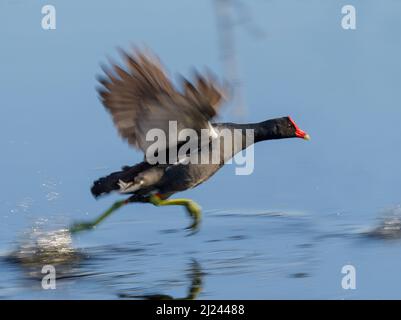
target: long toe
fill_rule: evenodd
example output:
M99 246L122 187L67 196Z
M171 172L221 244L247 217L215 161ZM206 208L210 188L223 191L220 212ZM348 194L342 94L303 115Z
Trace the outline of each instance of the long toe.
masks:
M190 235L194 234L199 231L199 228L202 217L201 210L200 206L194 202L192 202L187 205L187 211L188 213L191 217L193 221L191 225L186 228L188 230L190 230Z
M198 220L194 219L192 223L188 227L184 228L190 232L186 235L189 236L196 234L199 230L200 222L200 220Z
M71 233L74 233L89 230L93 229L94 227L93 223L89 223L83 222L81 223L76 223L72 225L69 229Z

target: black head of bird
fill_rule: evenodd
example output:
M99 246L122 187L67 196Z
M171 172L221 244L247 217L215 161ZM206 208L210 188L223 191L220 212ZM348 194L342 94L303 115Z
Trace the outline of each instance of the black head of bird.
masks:
M216 115L226 93L210 74L206 77L196 74L193 82L184 79L182 89L177 90L166 74L157 58L137 50L132 55L122 52L125 63L125 69L113 63L110 68L104 67L104 75L99 78L100 86L98 90L102 103L111 115L120 135L132 146L145 153L152 143L145 138L150 130L156 128L168 133L170 121L176 121L178 130L189 128L196 132L209 129L213 138L207 141L207 149L212 149L213 142L223 130L233 131L237 129L253 129L254 139L252 143L266 140L298 137L309 141L309 135L302 131L290 117L285 117L268 120L258 123L239 124L233 123L210 123ZM193 220L190 230L196 230L201 216L200 206L190 199L167 199L175 193L190 189L204 182L222 167L227 160L249 145L234 146L233 150L215 163L199 164L191 163L185 164L179 161L171 163L149 163L145 157L144 161L132 166L126 166L121 170L95 181L91 191L95 197L115 191L124 194L131 194L126 200L118 201L98 218L91 222L76 224L70 229L74 232L91 229L118 208L131 202L146 202L157 206L172 205L183 205ZM205 148L199 148L195 150L200 156ZM172 151L170 143L169 150L164 151Z
M254 128L255 142L267 140L277 139L294 138L301 138L305 140L310 140L310 137L307 133L300 129L293 119L290 116L280 118L268 120L259 123L253 124L248 124L244 127Z

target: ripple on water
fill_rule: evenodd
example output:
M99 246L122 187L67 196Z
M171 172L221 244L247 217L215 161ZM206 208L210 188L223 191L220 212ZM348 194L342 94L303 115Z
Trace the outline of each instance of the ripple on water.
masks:
M215 211L208 218L201 233L192 238L172 236L168 233L156 233L151 241L123 241L117 237L118 244L97 245L75 249L70 234L66 228L48 232L35 227L23 235L13 250L6 259L25 272L35 280L43 276L40 269L46 264L57 266L57 279L64 279L60 286L76 293L110 298L112 294L120 298L150 299L155 298L195 298L202 290L203 277L209 278L209 283L214 280L231 282L233 277L239 277L241 281L254 277L261 281L269 281L278 276L289 276L293 278L307 278L313 273L315 247L311 245L316 234L313 222L306 214L278 213L274 211L230 210L232 211ZM91 237L103 236L100 230L98 233L91 233ZM210 290L201 293L206 296L211 294ZM234 219L227 219L227 214L231 215ZM269 217L267 223L259 223ZM25 291L27 284L20 287ZM7 292L11 297L16 294Z

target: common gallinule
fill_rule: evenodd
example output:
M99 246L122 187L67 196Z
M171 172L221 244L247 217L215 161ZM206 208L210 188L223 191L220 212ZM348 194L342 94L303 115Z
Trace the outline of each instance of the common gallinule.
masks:
M95 198L114 191L124 194L131 194L128 199L118 201L98 218L90 222L74 224L70 230L74 232L92 228L118 208L132 202L146 202L157 206L172 205L183 205L193 220L190 229L195 232L200 221L201 210L198 204L188 199L167 199L175 193L195 187L209 178L237 153L255 142L275 139L292 138L302 138L309 141L309 135L300 129L290 117L283 117L250 124L220 123L208 122L216 116L223 99L225 90L220 87L209 73L206 77L196 74L192 83L184 78L182 92L176 89L164 71L158 59L148 53L137 50L132 55L122 52L126 65L125 70L112 62L111 68L103 68L105 75L99 78L100 86L98 90L102 103L112 116L114 123L123 139L127 140L129 144L145 153L145 160L133 166L126 166L120 171L115 172L94 182L91 191ZM203 152L216 151L214 141L221 138L220 132L232 132L240 130L242 137L229 144L229 148L224 144L220 144L218 148L222 151L218 156L218 161L210 161L198 163L194 161L185 161L177 156L177 148L186 142L175 141L169 134L170 124L173 120L176 124L176 130L190 129L196 133L207 130L208 134L207 143L201 143L201 138L196 141L195 156L202 156ZM165 148L159 148L155 155L163 152L167 155L165 163L150 161L148 151L153 142L147 139L147 133L154 128L162 130L169 139ZM253 141L248 142L248 132L252 132ZM193 156L194 152L187 151L183 154Z

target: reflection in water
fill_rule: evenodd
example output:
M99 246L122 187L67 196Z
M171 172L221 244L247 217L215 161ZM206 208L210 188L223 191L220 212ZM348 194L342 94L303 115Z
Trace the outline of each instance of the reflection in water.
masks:
M250 278L257 277L260 284L256 287L260 295L267 290L265 285L277 279L309 279L313 276L316 265L316 248L314 240L319 233L315 229L313 221L310 217L297 213L273 212L249 210L222 211L208 212L208 223L202 233L186 242L176 233L155 233L151 242L136 241L74 248L70 233L65 229L49 232L33 229L18 242L14 251L6 256L8 272L13 278L0 287L0 296L9 297L82 298L102 299L107 298L138 299L196 299L202 291L203 297L216 297L215 284L226 294L237 292L234 287L246 288ZM55 265L57 273L57 290L50 294L41 289L42 267L46 264ZM100 230L87 238L92 242L94 235L97 242L109 242L103 239L108 230ZM118 230L119 234L126 228L131 230L132 226L122 224L113 226L112 230ZM187 270L182 274L182 262L190 261ZM204 287L206 273L208 278L208 288ZM137 234L136 238L143 238L143 234ZM72 239L81 242L82 238ZM217 295L220 299L226 295ZM132 230L128 233L132 238ZM21 277L21 269L25 277Z
M121 298L130 298L152 300L192 300L196 299L202 290L202 282L203 274L199 263L195 260L193 260L190 265L190 267L188 272L188 276L191 280L191 284L185 297L175 298L169 295L163 294L138 295L126 293L121 293L117 295Z
M111 270L96 273L92 271L101 268L106 269L109 262L113 262L124 257L129 257L136 262L135 267L140 267L141 257L146 256L151 258L155 256L146 252L153 246L148 244L147 248L140 248L138 243L129 243L124 246L101 246L82 249L73 249L71 235L68 229L60 229L56 231L48 232L33 228L30 232L26 232L17 243L15 249L4 258L5 262L18 268L24 272L25 280L21 286L25 287L31 287L26 281L30 279L35 282L40 281L44 275L41 273L43 265L53 265L56 269L57 281L69 281L79 278L83 280L95 280L113 286L121 280L125 283L138 282L138 278L143 270L136 271L129 268L117 273L118 265L114 263ZM164 294L140 294L141 289L137 283L133 293L129 291L116 293L118 297L123 298L169 300L173 299L186 300L196 299L202 289L202 281L203 273L197 260L192 259L188 269L187 275L191 282L186 296L177 298ZM168 283L170 281L162 281Z
M125 223L115 225L109 229L104 229L90 235L90 241L102 242L107 244L93 246L81 245L77 248L73 246L72 240L81 242L83 238L71 239L70 233L64 229L50 232L33 229L20 239L12 253L7 255L2 274L8 276L0 285L0 296L5 298L14 297L74 298L109 299L117 297L123 299L146 299L153 300L188 299L209 298L278 297L271 285L296 288L320 281L319 273L326 260L329 265L342 265L348 261L349 256L338 256L338 245L370 248L371 241L365 241L367 236L377 239L395 239L401 237L401 211L399 207L386 213L377 227L368 232L361 233L360 226L343 223L336 214L325 218L325 224L319 224L312 216L298 212L289 212L258 210L220 210L208 212L208 219L202 232L189 240L178 233L161 233L154 229L152 241L127 241L117 244L108 244L109 240L102 238L112 230L117 230L123 239L122 230L127 230L131 240L133 226ZM50 294L41 289L42 267L46 264L55 265L57 272L57 290ZM323 255L323 248L331 247L331 253ZM134 236L138 239L142 239L147 230ZM374 246L386 246L389 244L378 241ZM250 288L248 279L257 279ZM183 274L182 268L190 261ZM287 290L282 296L287 297ZM208 280L206 287L205 274ZM338 277L337 273L330 276Z

